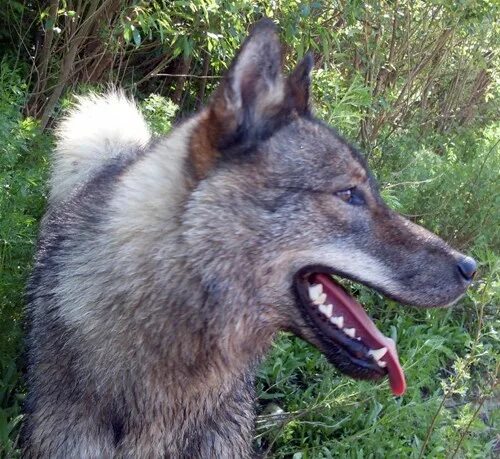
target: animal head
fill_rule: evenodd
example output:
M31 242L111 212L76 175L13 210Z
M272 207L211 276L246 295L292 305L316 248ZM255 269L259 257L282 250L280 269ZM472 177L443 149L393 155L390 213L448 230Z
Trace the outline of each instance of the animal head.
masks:
M274 24L266 19L257 24L237 55L222 83L201 115L189 142L188 167L194 186L184 217L189 256L199 260L201 277L208 292L227 302L233 301L242 315L255 317L249 326L293 331L316 346L343 372L356 378L375 379L388 373L393 393L404 393L405 383L394 342L380 333L363 309L330 275L334 275L360 282L401 303L425 307L443 306L453 302L462 295L472 280L476 268L475 261L455 251L435 235L392 211L381 199L376 183L361 155L331 128L313 116L310 106L310 75L313 58L308 54L288 77L282 74L281 48Z

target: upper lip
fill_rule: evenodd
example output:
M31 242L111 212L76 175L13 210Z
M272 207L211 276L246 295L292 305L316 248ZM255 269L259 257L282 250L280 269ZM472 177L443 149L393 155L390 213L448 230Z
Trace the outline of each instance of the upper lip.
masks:
M463 287L459 293L447 299L447 300L434 303L426 303L413 298L411 296L403 297L388 290L383 286L376 285L355 275L323 265L317 264L313 264L304 267L298 271L295 277L295 281L304 277L307 273L314 272L338 276L345 279L361 284L381 294L385 297L389 299L405 305L418 307L421 308L431 308L446 307L454 303L462 296L466 289L470 286L470 282L460 282Z

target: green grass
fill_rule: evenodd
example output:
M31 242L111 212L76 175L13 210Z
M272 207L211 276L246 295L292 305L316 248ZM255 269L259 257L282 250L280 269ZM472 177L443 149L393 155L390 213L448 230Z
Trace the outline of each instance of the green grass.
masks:
M0 259L0 456L12 454L15 448L18 429L21 420L20 408L24 395L21 373L23 367L22 348L23 324L23 298L24 286L30 267L35 245L38 223L43 212L45 201L45 183L48 166L47 159L51 138L39 134L36 123L30 119L23 119L18 111L25 99L25 89L20 72L11 70L7 62L3 60L0 64Z
M417 219L464 249L468 249L480 262L480 279L453 309L424 311L399 305L359 286L352 287L384 333L396 339L409 388L404 397L392 398L385 380L377 384L353 381L339 374L316 350L299 339L286 335L280 336L259 372L258 383L259 400L256 439L257 446L273 458L351 458L452 457L483 458L492 456L499 415L494 402L493 388L498 372L498 327L497 308L500 267L498 249L498 174L500 158L494 144L499 127L492 125L482 130L458 133L439 156L434 151L438 143L415 143L411 130L374 153L371 159L385 188L384 193L393 207L406 214L420 215ZM23 289L31 264L38 223L44 208L49 154L52 143L51 134L41 134L33 120L23 119L18 110L25 98L22 75L3 62L0 69L0 345L0 456L16 455L18 429L21 421L20 407L25 391L22 381ZM145 101L143 108L154 129L163 132L169 128L174 109L169 103L154 97ZM458 225L464 230L459 234L454 232Z

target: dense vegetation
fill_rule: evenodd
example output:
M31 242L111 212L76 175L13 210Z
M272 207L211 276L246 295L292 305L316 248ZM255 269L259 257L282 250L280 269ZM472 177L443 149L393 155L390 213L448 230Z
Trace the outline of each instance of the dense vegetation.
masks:
M500 172L498 104L499 76L499 41L498 4L493 0L433 1L306 1L296 0L243 2L227 0L116 1L1 1L0 44L0 456L18 456L17 437L22 417L20 408L25 391L22 379L23 287L30 268L38 224L44 208L49 153L53 141L51 128L77 92L119 83L136 96L155 133L167 133L174 118L195 109L206 100L253 21L265 15L277 20L286 46L286 62L289 67L309 49L315 54L314 93L316 112L364 150L390 205L478 259L481 272L467 295L452 309L424 311L400 306L361 286L350 285L384 332L396 339L409 384L407 395L397 399L389 395L386 381L377 385L349 380L334 370L314 348L291 336L282 336L260 370L256 446L273 458L383 457L493 457L499 450L498 433L498 292L499 282Z

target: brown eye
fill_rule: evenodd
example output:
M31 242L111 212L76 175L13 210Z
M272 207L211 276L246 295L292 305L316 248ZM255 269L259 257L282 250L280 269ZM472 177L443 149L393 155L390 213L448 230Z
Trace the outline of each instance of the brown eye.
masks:
M339 191L335 193L336 195L337 196L345 202L350 202L352 197L352 189L347 189L349 190L345 190Z

